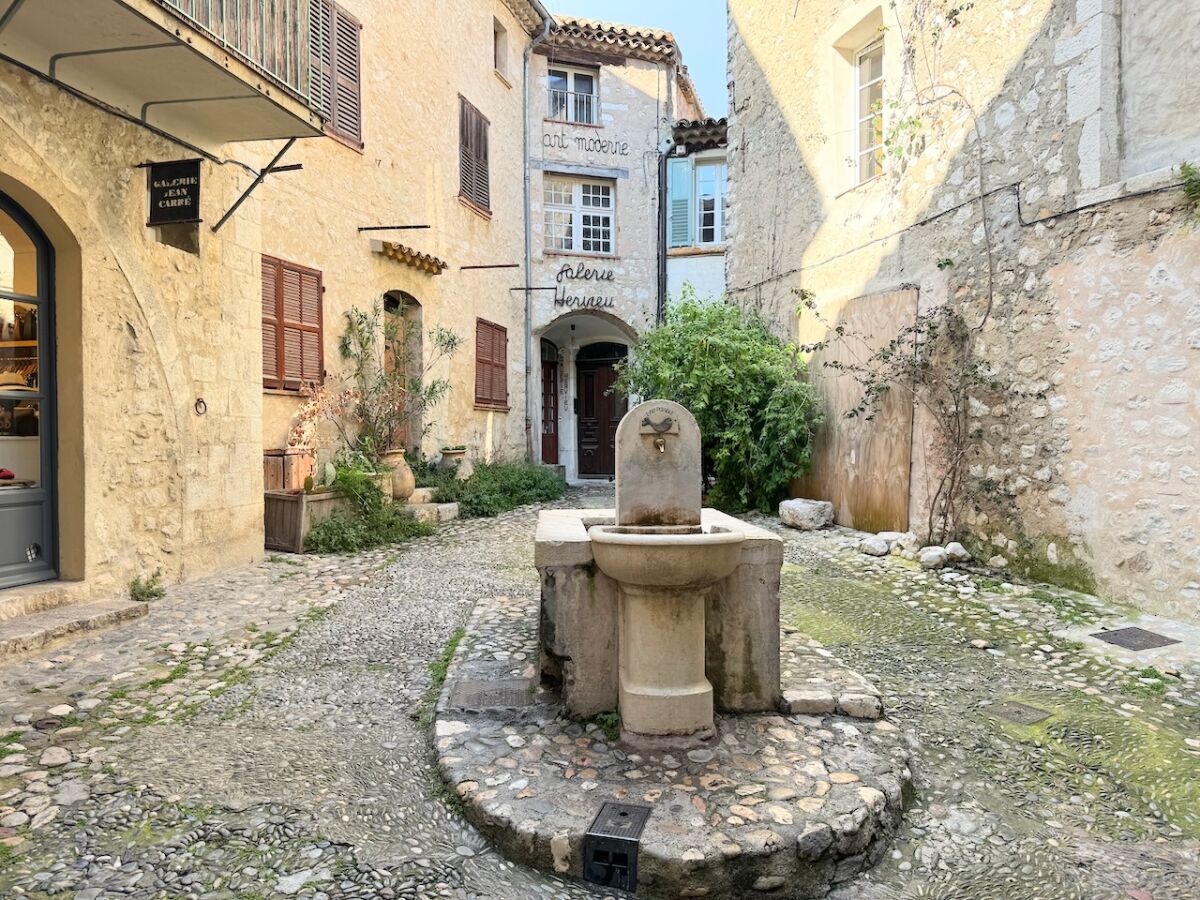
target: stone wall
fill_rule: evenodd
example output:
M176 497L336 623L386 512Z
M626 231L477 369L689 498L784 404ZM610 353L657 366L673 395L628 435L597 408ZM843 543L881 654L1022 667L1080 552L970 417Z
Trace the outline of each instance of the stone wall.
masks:
M62 577L86 581L95 594L121 593L132 576L161 569L170 582L257 560L262 554L261 396L256 204L251 201L219 236L202 229L198 255L161 243L146 226L146 175L138 163L192 156L177 145L103 111L9 64L0 63L0 186L38 222L54 247L56 263L59 538ZM213 222L230 205L250 176L237 166L203 163L203 218ZM204 416L194 412L197 399L208 404Z
M1036 577L1106 593L1159 613L1194 618L1200 614L1200 548L1196 540L1200 492L1194 460L1200 431L1200 399L1188 374L1200 363L1198 240L1176 175L1168 170L1146 171L1145 158L1122 154L1145 130L1120 112L1140 69L1120 69L1122 29L1139 25L1148 4L1169 11L1166 21L1188 22L1189 4L1070 0L976 4L952 22L922 16L910 1L898 4L731 0L730 11L732 241L727 263L728 288L736 301L762 309L784 335L798 333L795 289L810 289L830 322L849 299L913 284L920 292L920 309L953 302L978 331L976 351L998 384L969 403L974 430L966 521L978 552ZM883 176L859 185L845 158L853 152L853 51L882 34L884 42L885 134L890 143ZM942 469L927 417L917 414L909 517L915 527L924 523L932 484ZM1200 159L1200 133L1189 115L1149 126L1155 134L1173 125L1171 154ZM1185 66L1154 81L1165 115L1188 96ZM1169 41L1174 24L1150 43Z
M523 284L524 245L521 63L528 36L503 0L451 0L440 4L435 17L420 0L343 0L342 4L361 21L363 149L354 148L332 138L298 142L284 162L302 163L303 170L268 179L260 192L264 221L263 252L322 271L324 281L325 369L336 377L345 370L336 349L347 309L366 309L389 291L404 291L419 301L424 334L441 325L466 340L456 355L434 368L429 377L450 379L450 396L425 417L429 430L421 449L434 455L440 446L466 444L474 458L525 456L523 295L510 290ZM490 219L459 200L459 95L477 107L489 121ZM475 324L477 316L508 328L508 411L476 409L474 396ZM272 392L264 400L263 447L282 447L301 400ZM398 242L450 263L440 275L428 274L371 250L372 239ZM494 70L492 52L494 18L507 31L507 78ZM423 230L358 233L358 227L402 224L431 226ZM463 271L461 266L521 266ZM332 450L332 435L326 435L325 455Z

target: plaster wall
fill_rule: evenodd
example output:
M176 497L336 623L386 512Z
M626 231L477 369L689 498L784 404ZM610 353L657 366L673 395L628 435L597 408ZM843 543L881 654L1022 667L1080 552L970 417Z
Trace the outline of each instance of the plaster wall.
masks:
M697 254L669 254L667 262L667 293L668 303L679 300L685 285L690 284L699 300L718 299L725 294L725 261L723 252Z
M326 371L337 378L345 371L336 349L347 309L379 303L387 291L405 291L420 302L425 354L431 353L430 331L438 326L450 329L466 340L457 354L435 366L428 377L450 379L449 397L425 416L428 432L420 447L429 456L445 445L465 444L475 459L525 456L523 294L510 289L523 285L524 248L521 59L528 36L502 0L447 0L433 17L419 0L344 0L343 5L361 21L363 142L361 150L332 138L299 142L283 161L303 164L303 170L268 179L259 192L264 214L262 252L323 271L324 286L324 355ZM489 121L490 219L459 199L459 95L477 107ZM477 316L508 329L508 411L486 410L474 406L475 324ZM282 447L302 400L295 396L273 391L264 398L263 448ZM371 240L396 241L450 263L440 275L429 274L372 251ZM493 19L507 31L506 78L493 65ZM431 226L421 230L358 233L360 227L403 224ZM333 453L333 435L326 433L322 456ZM518 266L463 271L463 266Z
M0 187L38 222L54 247L57 326L58 470L60 569L63 579L83 580L94 595L123 592L130 578L162 568L165 581L187 580L262 557L261 395L257 257L258 209L252 200L219 236L202 227L198 255L159 242L145 224L147 212L144 161L176 159L191 155L177 145L111 115L7 63L0 63ZM203 162L202 216L212 222L232 203L249 176L235 166ZM198 398L208 406L204 416L194 411Z
M1125 18L1116 0L999 0L963 11L956 25L922 17L916 4L833 3L828 0L732 0L730 10L732 236L726 271L731 298L762 310L784 336L819 337L852 298L911 285L920 291L919 309L952 302L978 332L976 350L999 386L970 398L971 427L977 430L963 521L981 558L1000 557L1017 572L1115 596L1163 614L1197 618L1200 573L1194 549L1200 494L1192 468L1200 422L1188 373L1198 365L1196 246L1188 206L1170 170L1121 181L1131 162L1120 151L1144 127L1121 113L1122 85L1147 84L1145 71L1120 69L1123 28L1141 29L1141 7ZM845 51L880 34L885 44L885 136L892 141L882 176L858 185L845 157L852 148L853 82ZM1151 82L1162 97L1149 133L1176 135L1171 154L1200 157L1200 130L1179 105L1188 92L1174 76ZM929 418L917 410L909 523L920 531L942 466ZM1162 3L1158 42L1172 40L1160 23L1188 21L1190 3ZM812 290L825 323L796 313L796 289ZM916 91L931 83L948 86L947 99L920 105ZM905 41L923 33L915 70L904 65Z

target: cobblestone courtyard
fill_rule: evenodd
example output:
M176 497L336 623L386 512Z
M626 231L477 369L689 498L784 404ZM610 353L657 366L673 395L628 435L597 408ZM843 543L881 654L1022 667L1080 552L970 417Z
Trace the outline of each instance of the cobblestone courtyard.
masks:
M463 822L434 770L428 733L429 687L445 649L479 598L535 593L532 538L537 511L524 508L496 519L457 523L402 548L345 558L276 557L239 573L175 588L143 620L0 671L0 897L424 897L567 898L599 895L508 863ZM899 838L884 864L839 894L839 900L902 898L1159 899L1200 897L1200 671L1187 658L1170 672L1103 659L1071 633L1100 629L1113 614L1074 594L1006 585L986 575L928 574L899 560L862 557L837 531L815 535L783 530L786 546L783 597L785 628L808 633L883 689L890 719L910 735L917 791ZM561 506L611 505L608 488L570 491Z

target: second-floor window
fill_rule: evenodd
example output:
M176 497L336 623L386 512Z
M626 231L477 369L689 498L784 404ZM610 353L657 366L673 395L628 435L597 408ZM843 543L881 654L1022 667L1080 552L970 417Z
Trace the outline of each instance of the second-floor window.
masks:
M482 212L490 212L490 194L488 148L488 121L479 110L464 98L460 98L460 196Z
M601 255L613 255L615 243L615 184L609 181L578 180L547 176L544 183L544 246L546 250Z
M548 108L547 117L552 120L594 125L599 123L598 105L598 70L551 66L548 72Z
M856 54L855 79L855 154L858 184L869 180L882 173L884 128L883 105L883 40L877 40Z
M331 0L309 0L310 12L311 75L310 93L312 105L323 118L329 131L353 143L361 144L362 139L360 22Z
M727 217L727 187L728 171L725 162L698 162L695 166L695 179L697 243L703 245L724 243L725 238L725 225Z
M320 382L323 377L322 291L322 272L264 255L261 262L262 307L263 385L268 388L299 391L307 385Z
M673 248L724 244L727 239L729 218L728 209L728 167L723 159L708 159L689 157L672 157L668 163L668 232L669 246Z

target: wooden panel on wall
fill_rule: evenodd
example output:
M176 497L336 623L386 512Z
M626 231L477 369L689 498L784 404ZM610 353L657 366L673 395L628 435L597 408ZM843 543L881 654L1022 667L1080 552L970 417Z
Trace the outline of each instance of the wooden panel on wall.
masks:
M793 496L832 501L837 524L866 531L907 531L909 523L909 501L914 401L901 390L889 391L874 419L846 418L846 412L855 407L862 397L861 387L851 376L824 369L824 360L861 360L870 350L852 340L848 343L835 343L810 359L810 377L824 403L827 418L818 430L810 473L792 483ZM846 303L834 324L843 324L849 332L863 335L872 351L894 338L901 329L915 321L919 293L912 289L864 296Z

